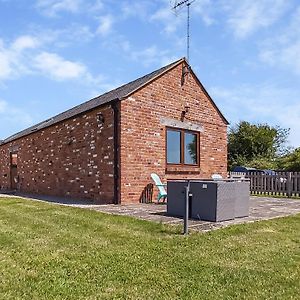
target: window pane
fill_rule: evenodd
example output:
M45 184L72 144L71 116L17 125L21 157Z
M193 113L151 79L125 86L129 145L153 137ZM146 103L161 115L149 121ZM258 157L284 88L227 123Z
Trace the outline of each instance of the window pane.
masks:
M184 163L187 164L197 164L197 135L195 134L189 133L185 133L184 140L185 145L184 146Z
M167 163L171 163L178 164L180 163L180 132L171 130L167 130Z

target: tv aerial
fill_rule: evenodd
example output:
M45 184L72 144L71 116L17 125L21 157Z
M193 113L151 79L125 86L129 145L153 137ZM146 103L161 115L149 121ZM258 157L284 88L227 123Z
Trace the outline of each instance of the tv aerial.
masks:
M173 12L174 10L176 14L180 11L185 7L187 8L187 33L186 40L187 44L186 48L187 54L186 59L187 57L187 61L189 64L190 50L190 7L193 2L195 2L195 0L186 0L178 1L174 0L176 1L172 1L171 0Z

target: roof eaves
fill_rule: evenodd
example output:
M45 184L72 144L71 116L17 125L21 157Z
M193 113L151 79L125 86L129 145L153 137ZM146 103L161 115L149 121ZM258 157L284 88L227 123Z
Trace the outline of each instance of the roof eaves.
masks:
M55 116L30 127L15 134L14 134L3 140L0 140L0 145L4 145L11 142L37 132L43 129L45 129L52 126L71 119L78 116L86 113L96 108L91 108L91 109L75 114L65 119L60 120L53 123L51 123L45 126L41 126L42 124L47 123L48 123L54 119L58 116L62 114L62 113L59 114ZM106 105L113 102L121 100L118 97L107 102L99 104L100 105L96 107L102 107L100 106ZM20 134L24 131L29 131L25 134Z

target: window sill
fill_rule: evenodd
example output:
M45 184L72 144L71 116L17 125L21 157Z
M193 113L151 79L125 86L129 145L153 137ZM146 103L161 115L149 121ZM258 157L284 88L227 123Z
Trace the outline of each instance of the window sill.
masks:
M175 166L168 165L165 170L165 173L168 174L200 174L201 169L200 168L199 166L190 166L186 165L180 166L181 165Z

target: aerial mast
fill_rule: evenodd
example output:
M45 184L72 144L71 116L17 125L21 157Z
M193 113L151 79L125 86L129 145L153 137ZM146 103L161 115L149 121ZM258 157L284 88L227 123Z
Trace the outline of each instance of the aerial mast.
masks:
M196 0L183 0L179 2L177 1L176 0L172 8L173 10L178 11L176 10L183 8L185 5L187 8L187 38L186 36L187 45L186 49L187 53L186 55L187 61L189 64L190 52L190 8L191 4Z

